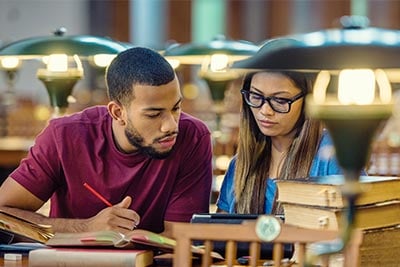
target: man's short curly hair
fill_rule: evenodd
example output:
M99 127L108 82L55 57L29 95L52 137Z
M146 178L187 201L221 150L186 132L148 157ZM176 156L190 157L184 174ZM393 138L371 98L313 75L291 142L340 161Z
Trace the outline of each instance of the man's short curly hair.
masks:
M169 83L175 78L175 73L172 67L164 57L156 51L149 48L141 47L135 47L126 50L118 54L107 68L106 73L106 82L108 93L110 100L115 101L121 104L128 105L134 99L134 86L139 84L144 85L157 86Z

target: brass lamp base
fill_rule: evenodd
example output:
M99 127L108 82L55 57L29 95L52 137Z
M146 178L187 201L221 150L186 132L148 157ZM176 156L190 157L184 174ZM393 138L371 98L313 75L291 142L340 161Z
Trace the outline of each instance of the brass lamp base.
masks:
M333 140L336 152L336 156L339 163L344 172L355 173L357 181L361 171L365 166L369 154L370 146L376 132L380 127L392 114L393 104L375 104L363 106L361 105L349 105L345 106L337 104L318 105L313 103L312 99L308 99L307 113L312 117L321 120L326 126Z
M53 117L56 117L64 115L69 104L67 99L72 93L73 88L80 77L61 77L60 78L54 77L38 77L44 84L47 90L49 96L50 104L54 109L53 113Z
M353 231L356 209L356 201L359 195L362 194L358 180L369 156L370 147L376 132L385 121L391 116L393 108L393 103L388 104L354 105L326 104L320 105L313 103L312 98L308 98L307 113L312 117L321 120L326 126L332 138L334 145L338 162L343 171L345 182L342 189L343 195L347 198L346 216L343 217L343 224L341 241L333 246L331 244L326 246L325 251L320 253L333 253L337 252L345 247L350 239Z

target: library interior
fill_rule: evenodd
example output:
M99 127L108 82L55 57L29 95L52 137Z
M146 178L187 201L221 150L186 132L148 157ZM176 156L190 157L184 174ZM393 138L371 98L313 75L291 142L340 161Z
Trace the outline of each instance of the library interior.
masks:
M96 106L107 106L110 113L110 97L106 77L109 64L125 51L144 46L156 52L172 66L180 89L182 111L204 123L210 133L211 157L211 174L209 204L207 212L194 212L191 221L175 219L168 234L136 225L126 234L109 230L64 233L53 231L52 225L42 225L8 209L13 200L0 198L0 266L137 266L356 266L400 266L400 90L400 27L400 1L360 0L113 0L18 0L5 0L0 2L0 185L6 185L19 166L27 167L41 149L34 150L36 140L54 119L71 116ZM274 163L274 139L268 136L278 122L253 118L267 109L277 117L293 113L300 104L301 116L291 130L291 142L278 163ZM333 154L337 161L340 172L329 174L330 162L326 160L326 172L311 176L313 155L307 160L305 149L316 151L324 135L309 133L317 129L311 121L317 121L329 135L332 150L317 151L328 158ZM261 80L275 82L277 73L302 92L298 96L266 94L253 84ZM62 194L67 195L70 188L51 195L35 213L48 217L67 213L51 211L50 197L58 202ZM310 90L303 92L294 79L282 74L290 72L313 78ZM131 144L142 144L141 135L128 118L125 134ZM93 188L88 189L110 209L113 205ZM262 167L268 161L267 176L257 181L260 170L248 170ZM274 183L273 203L268 212L269 184ZM310 177L295 177L303 170L291 171L290 168L305 169ZM179 157L173 164L185 165L185 158ZM99 180L102 187L113 189L107 181ZM159 202L145 204L154 211ZM229 199L229 210L219 203ZM169 218L180 218L163 208ZM122 149L118 144L116 134L112 133L117 149ZM254 73L247 86L246 79L249 73ZM252 193L253 199L245 199L247 193ZM59 160L60 169L67 166ZM20 164L29 156L28 164ZM91 162L75 162L86 166ZM290 157L286 152L301 155ZM16 171L16 176L28 173ZM255 203L261 199L260 209ZM247 176L238 181L238 175ZM251 183L257 190L249 189ZM255 133L251 127L260 129Z

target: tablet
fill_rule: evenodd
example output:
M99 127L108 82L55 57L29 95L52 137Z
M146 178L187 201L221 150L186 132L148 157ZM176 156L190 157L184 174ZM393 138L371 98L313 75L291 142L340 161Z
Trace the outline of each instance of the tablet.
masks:
M224 213L196 213L192 215L191 222L194 223L216 223L235 224L239 224L243 222L245 220L255 220L262 214L244 214ZM284 221L284 216L282 215L275 215L275 216L283 221Z
M258 218L259 214L238 214L218 213L196 213L192 215L191 223L210 223L235 224L239 224L243 222L245 220L255 220Z

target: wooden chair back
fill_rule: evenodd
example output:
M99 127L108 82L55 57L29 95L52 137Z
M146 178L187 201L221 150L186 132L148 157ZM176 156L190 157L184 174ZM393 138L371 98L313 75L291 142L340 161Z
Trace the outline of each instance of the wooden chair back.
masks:
M249 266L257 267L263 262L260 258L260 246L263 241L257 233L256 228L257 221L247 221L242 224L204 224L198 223L194 224L188 223L177 223L173 225L173 235L176 240L176 247L174 253L173 267L192 266L192 254L191 247L194 240L200 241L204 241L204 253L201 259L201 267L212 266L212 258L210 255L213 249L213 241L226 241L225 256L225 266L233 266L237 264L236 254L237 250L237 242L249 242ZM296 266L304 266L306 259L306 246L316 242L333 240L339 237L339 232L335 231L322 230L301 228L296 226L281 224L280 234L269 243L273 243L273 258L274 266L280 266L283 255L283 244L291 243L295 244ZM358 257L359 249L362 239L362 231L355 231L354 236L347 247L343 252L344 262L344 266L349 267L358 266ZM322 266L329 266L329 256L325 255L319 259Z

